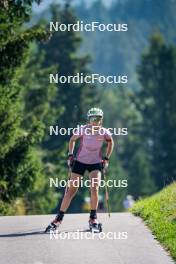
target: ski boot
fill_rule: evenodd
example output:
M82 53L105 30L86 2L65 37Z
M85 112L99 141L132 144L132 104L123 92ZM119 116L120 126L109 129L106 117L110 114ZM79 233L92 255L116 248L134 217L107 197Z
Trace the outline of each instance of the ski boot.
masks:
M61 223L62 222L58 220L56 215L56 218L49 224L45 230L45 233L49 233L50 231L54 231L58 228Z
M90 232L97 233L103 232L102 231L102 224L97 221L99 220L95 219L91 219L90 217L89 222L89 226Z

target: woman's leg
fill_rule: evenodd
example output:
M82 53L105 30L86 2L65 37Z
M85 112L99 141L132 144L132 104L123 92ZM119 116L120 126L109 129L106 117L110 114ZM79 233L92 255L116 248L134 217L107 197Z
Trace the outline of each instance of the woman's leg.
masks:
M79 183L81 178L81 175L75 173L71 173L71 177L67 184L69 184L67 188L61 204L60 211L65 212L68 208L79 187Z
M69 206L71 201L75 195L79 187L79 183L81 178L81 175L75 173L71 173L71 176L67 184L67 190L66 188L65 194L62 201L60 209L54 220L49 225L46 229L45 232L49 232L51 230L55 230L60 223L62 222L64 215L65 211L67 210Z
M99 183L101 179L101 172L99 170L95 170L90 172L89 177L91 181L91 185L90 189L91 193L91 211L96 211L98 207L98 203L99 187Z

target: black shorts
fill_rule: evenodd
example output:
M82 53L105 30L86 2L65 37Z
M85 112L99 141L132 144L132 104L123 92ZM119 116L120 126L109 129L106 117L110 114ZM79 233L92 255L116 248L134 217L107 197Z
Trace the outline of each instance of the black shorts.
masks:
M91 164L87 164L79 162L80 161L75 160L73 165L72 168L72 172L77 174L84 175L85 171L87 170L89 172L96 170L102 171L102 163Z

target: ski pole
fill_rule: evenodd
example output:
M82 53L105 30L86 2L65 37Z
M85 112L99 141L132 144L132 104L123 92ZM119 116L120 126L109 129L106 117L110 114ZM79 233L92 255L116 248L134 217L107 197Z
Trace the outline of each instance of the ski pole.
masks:
M106 207L108 212L108 216L110 217L110 213L111 209L110 208L109 197L108 188L106 184L106 173L104 168L103 170L103 175L105 183L105 193Z

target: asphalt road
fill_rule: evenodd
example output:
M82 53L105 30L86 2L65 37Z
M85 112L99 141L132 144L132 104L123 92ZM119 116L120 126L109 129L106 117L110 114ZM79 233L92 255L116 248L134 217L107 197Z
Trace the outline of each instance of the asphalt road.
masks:
M34 216L22 216L0 217L0 264L54 264L58 263L69 264L80 264L84 263L109 264L173 264L174 262L168 255L166 251L160 246L151 233L141 220L141 219L128 213L112 213L110 220L106 214L99 214L99 219L103 224L103 233L93 235L89 232L85 232L88 226L87 222L88 218L88 214L79 214L66 215L59 233L51 234L44 234L43 231L48 224L54 217L50 215Z

